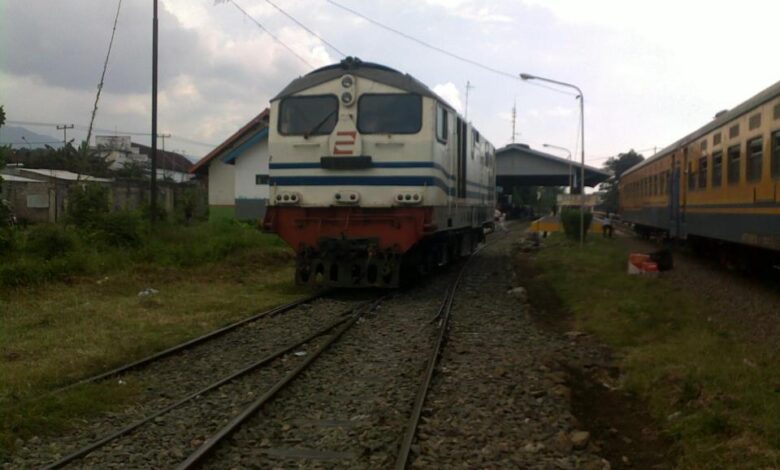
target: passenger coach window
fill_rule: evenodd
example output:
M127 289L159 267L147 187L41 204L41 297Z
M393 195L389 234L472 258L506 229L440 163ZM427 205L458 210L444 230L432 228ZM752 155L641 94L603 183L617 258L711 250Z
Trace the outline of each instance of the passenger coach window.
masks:
M708 167L707 157L703 157L699 159L699 164L698 187L701 189L705 189L707 185L707 165Z
M749 129L752 130L759 128L761 124L761 114L755 114L749 118Z
M729 184L737 184L740 180L740 146L733 146L728 148L728 173L727 178Z
M760 180L762 175L763 147L763 141L762 136L748 141L747 146L747 167L746 176L748 181L753 181Z
M358 129L361 133L372 134L411 134L419 132L422 124L422 96L413 94L365 94L360 97L358 104Z
M712 158L712 176L711 187L720 187L722 183L722 151L718 151L713 153Z
M282 135L329 135L335 127L338 116L338 99L331 95L322 95L320 96L303 96L289 97L282 100L280 106L278 129Z
M780 177L780 131L776 131L772 133L771 148L771 168L772 176L776 178Z
M443 107L437 104L436 131L436 136L439 141L443 143L447 143L448 131L448 111Z

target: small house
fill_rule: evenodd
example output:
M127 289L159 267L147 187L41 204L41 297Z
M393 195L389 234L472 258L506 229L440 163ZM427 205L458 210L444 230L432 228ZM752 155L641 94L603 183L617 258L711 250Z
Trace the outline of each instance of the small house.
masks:
M268 131L269 110L265 109L190 168L190 172L207 181L208 189L209 219L234 218L242 220L259 220L264 217L269 194L269 164Z

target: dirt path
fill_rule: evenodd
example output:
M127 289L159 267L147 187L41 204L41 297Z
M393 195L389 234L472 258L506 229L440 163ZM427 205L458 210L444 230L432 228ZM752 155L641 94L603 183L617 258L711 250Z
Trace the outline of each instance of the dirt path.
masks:
M573 330L573 317L558 297L553 287L539 278L539 268L534 264L530 255L516 252L514 256L515 266L515 284L525 286L528 292L528 310L535 323L541 328L565 339L565 344L546 360L548 368L565 370L565 385L570 391L571 411L581 426L592 434L592 445L613 469L627 468L660 469L673 468L675 459L671 444L660 436L659 428L649 414L644 403L633 396L619 389L620 372L611 350L592 336Z

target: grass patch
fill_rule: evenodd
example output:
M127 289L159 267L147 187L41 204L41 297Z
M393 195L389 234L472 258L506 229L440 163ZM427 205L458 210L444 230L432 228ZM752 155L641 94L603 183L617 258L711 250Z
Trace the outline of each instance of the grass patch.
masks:
M530 262L537 275L528 285L533 297L535 282L552 286L565 309L572 314L575 327L595 334L618 352L625 374L625 387L645 399L663 429L678 444L681 468L770 468L780 464L780 360L759 344L746 344L726 329L709 322L707 317L708 305L697 294L662 277L657 279L626 275L627 247L618 241L591 238L584 249L560 236L554 236Z
M17 440L64 429L71 421L126 404L138 398L138 390L112 382L81 387L57 396L33 401L29 399L79 379L144 356L249 315L298 298L308 291L293 285L294 255L279 239L251 228L228 223L195 227L163 227L137 247L109 249L79 241L77 247L49 260L37 259L31 254L22 254L1 269L7 271L13 269L33 281L0 290L0 454L11 452ZM43 282L36 273L54 270L57 265L63 277ZM139 297L138 292L149 286L160 291L154 296ZM75 272L61 265L79 262L83 265Z

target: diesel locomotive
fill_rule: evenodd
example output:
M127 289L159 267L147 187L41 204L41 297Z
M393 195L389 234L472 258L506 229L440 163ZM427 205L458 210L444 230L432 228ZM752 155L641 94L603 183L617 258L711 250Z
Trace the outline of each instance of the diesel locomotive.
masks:
M643 234L659 234L670 238L689 240L699 247L715 248L730 263L745 263L758 258L780 260L780 199L778 188L780 184L780 81L730 110L718 113L712 121L626 171L621 177L619 184L621 216Z
M471 252L484 237L484 227L491 223L495 201L495 148L445 101L419 80L383 65L347 58L339 63L325 66L293 81L271 100L269 130L270 199L263 226L278 235L297 252L296 282L349 287L397 287L406 273L423 273Z

